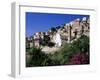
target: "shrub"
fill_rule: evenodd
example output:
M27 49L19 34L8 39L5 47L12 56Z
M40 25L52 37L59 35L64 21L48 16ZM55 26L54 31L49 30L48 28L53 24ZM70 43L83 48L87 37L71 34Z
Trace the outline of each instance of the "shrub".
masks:
M74 54L71 59L69 64L73 64L71 65L78 64L89 64L89 55L88 55L85 53L76 53L78 54Z
M86 53L89 53L89 39L87 36L82 35L80 38L72 43L68 43L70 44L66 43L66 44L62 46L61 50L59 52L63 57L62 61L63 59L63 64L69 64L70 60L71 58L72 60L71 59L71 63L72 61L74 65L74 60L75 60L75 64L76 63L80 63L80 60L77 60L77 61L74 59L78 58L77 59L79 59L80 56L82 59L83 60L84 59L88 59L86 62L87 63L89 63L89 54L87 56ZM85 64L84 60L82 63L83 64ZM79 55L79 54L76 53L80 53L80 55L79 57ZM81 53L82 53L82 54L81 55ZM83 53L84 53L84 54L83 55ZM72 58L72 57L73 57L74 58ZM84 57L85 58L83 58L83 57ZM61 61L60 60L60 62L61 62Z
M77 48L80 52L89 52L89 37L88 37L84 35L82 35L79 39L73 42L72 45Z
M32 57L30 61L26 61L30 63L31 64L27 66L42 66L46 65L46 61L48 60L48 56L43 52L41 50L43 49L34 47L32 48L30 48L29 53L28 51L29 55L33 56Z
M27 60L26 66L30 67L33 66L31 67L36 66L52 66L70 64L89 64L89 39L88 37L83 35L83 36L80 37L80 38L73 42L68 44L69 43L65 43L61 48L61 49L53 54L47 54L41 51L42 49L43 48L38 48L34 47L27 50L29 54L30 56L31 54L31 58L29 60L25 59ZM54 44L52 43L47 44L52 47Z

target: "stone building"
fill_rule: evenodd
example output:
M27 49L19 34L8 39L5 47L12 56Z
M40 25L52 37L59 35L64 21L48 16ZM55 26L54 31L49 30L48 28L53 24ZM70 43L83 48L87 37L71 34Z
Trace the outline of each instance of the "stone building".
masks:
M33 35L34 41L34 46L39 47L39 44L40 40L39 42L40 36L38 32Z
M26 37L26 48L32 48L34 43L33 42L33 37L31 36L32 37L27 38L29 37Z
M80 35L84 35L89 36L89 22L90 24L89 19L86 19L86 17L82 17L84 18L81 20L79 18L69 23L65 23L67 24L63 27L65 28L61 30L60 28L60 33L62 37L63 35L62 39L66 40L67 44L68 43L72 42L80 37L82 36ZM64 39L64 37L65 37L65 38Z

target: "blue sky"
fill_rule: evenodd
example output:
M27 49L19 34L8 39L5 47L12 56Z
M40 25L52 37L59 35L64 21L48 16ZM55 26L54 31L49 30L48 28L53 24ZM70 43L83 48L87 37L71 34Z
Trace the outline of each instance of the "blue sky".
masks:
M89 18L89 15L80 15L76 14L78 15L74 14L60 14L46 13L40 13L26 12L26 36L28 36L28 37L33 35L34 33L39 32L43 32L47 31L52 27L56 27L62 25L66 23L70 23L69 22L74 20L78 18L83 19L81 18L85 17Z

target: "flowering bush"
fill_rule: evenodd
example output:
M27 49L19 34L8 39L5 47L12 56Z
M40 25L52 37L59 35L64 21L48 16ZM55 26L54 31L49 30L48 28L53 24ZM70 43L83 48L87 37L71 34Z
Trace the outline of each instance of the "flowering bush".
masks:
M28 56L26 58L26 63L27 61L26 65L27 67L40 66L49 66L64 65L70 65L68 64L72 65L85 64L89 64L89 55L90 57L89 52L89 37L82 35L84 36L82 36L77 40L71 43L65 43L61 48L61 49L53 54L45 54L44 51L43 53L41 48L32 47L34 48L27 49ZM49 46L53 47L51 46L55 45L53 43L49 43ZM30 56L31 56L29 60L28 57Z
M76 53L78 54L74 54L71 59L70 62L70 64L89 64L89 55L85 53Z

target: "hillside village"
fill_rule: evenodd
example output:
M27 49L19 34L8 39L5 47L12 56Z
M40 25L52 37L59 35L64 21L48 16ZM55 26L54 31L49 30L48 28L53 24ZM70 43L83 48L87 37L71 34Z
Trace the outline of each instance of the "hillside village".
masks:
M47 49L50 51L52 51L52 49L56 51L56 50L64 44L67 43L71 43L79 38L83 35L89 36L90 28L90 20L85 17L84 17L81 19L78 18L68 23L65 23L63 26L53 27L46 32L39 32L35 33L30 37L26 37L26 48L32 48L34 46L38 48L38 47L42 47L44 49L41 51L45 51ZM57 33L60 38L60 43L58 46L56 42L58 41L55 39L55 36Z

